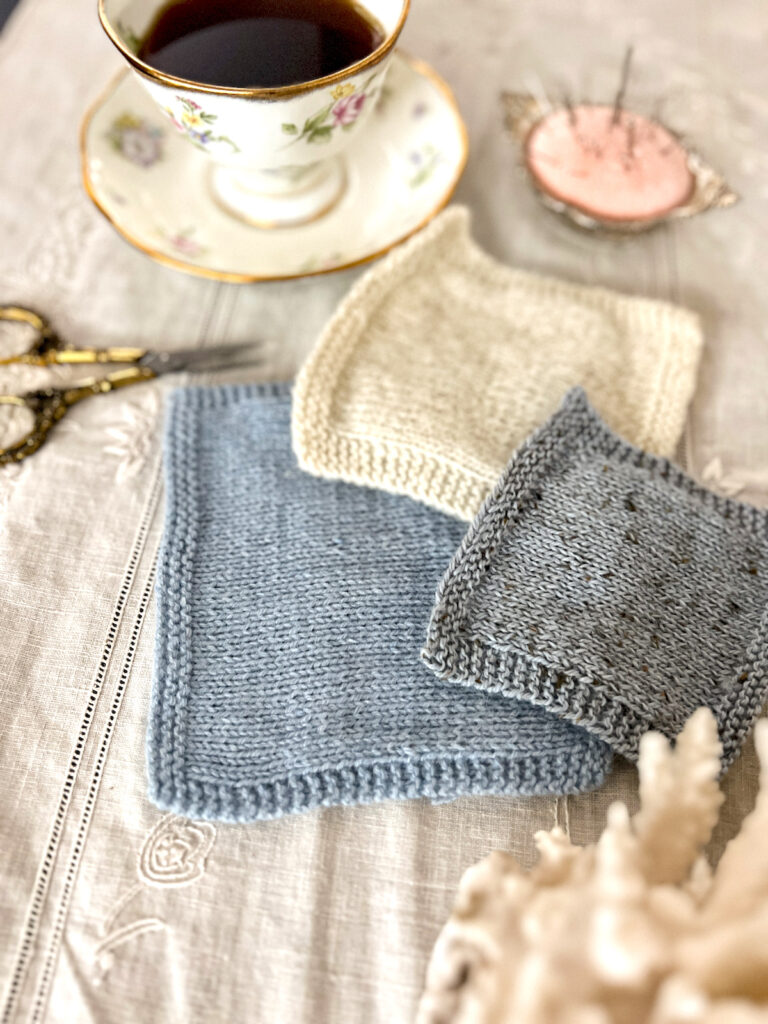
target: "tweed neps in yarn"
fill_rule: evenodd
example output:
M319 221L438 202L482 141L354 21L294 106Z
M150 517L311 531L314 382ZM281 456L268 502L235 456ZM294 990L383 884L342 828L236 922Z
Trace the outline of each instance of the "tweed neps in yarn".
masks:
M703 338L696 315L667 303L621 295L601 288L585 287L504 266L489 257L470 239L468 210L452 206L415 237L392 252L357 283L328 324L298 376L294 395L293 440L300 465L310 472L406 494L463 519L472 520L518 445L554 412L563 394L573 385L583 385L610 426L635 444L659 455L672 456L683 429L687 407L693 392Z
M554 416L519 449L469 531L440 586L422 658L440 677L534 702L587 727L625 755L635 759L641 734L651 727L673 739L692 711L705 704L717 715L726 765L734 758L767 696L768 513L705 491L667 460L656 458L621 440L601 421L580 389L572 390Z
M463 535L463 525L406 498L315 478L298 470L290 445L290 393L285 386L235 386L177 391L171 398L165 437L167 508L157 587L156 665L148 743L150 795L159 806L194 817L247 821L328 805L422 796L443 800L464 794L574 792L599 785L610 761L610 748L587 732L528 704L466 690L449 691L420 663L419 652L438 581Z

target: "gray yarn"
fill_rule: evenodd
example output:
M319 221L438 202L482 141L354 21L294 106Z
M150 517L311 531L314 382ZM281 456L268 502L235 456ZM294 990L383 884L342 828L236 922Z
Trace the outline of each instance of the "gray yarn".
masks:
M568 393L559 411L520 448L474 522L441 583L422 658L439 677L529 700L588 728L631 759L637 757L640 735L652 727L673 738L696 707L707 704L717 716L726 765L735 757L767 697L768 512L709 493L665 459L654 458L620 439L598 417L579 388Z
M610 761L610 748L587 732L528 704L465 690L447 691L420 662L418 655L437 583L463 535L465 525L406 498L313 477L298 470L290 445L290 392L282 385L179 390L171 398L165 433L166 519L158 571L156 664L148 738L150 797L160 806L188 816L249 822L326 805L422 796L443 800L474 793L553 793L581 791L601 784Z

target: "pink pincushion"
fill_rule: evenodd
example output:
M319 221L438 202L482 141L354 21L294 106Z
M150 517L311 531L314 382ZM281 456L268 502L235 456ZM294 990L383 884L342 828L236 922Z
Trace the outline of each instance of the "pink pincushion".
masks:
M615 122L613 106L583 104L569 110L562 109L545 116L531 131L526 143L526 164L538 186L553 197L578 208L598 220L613 221L653 220L666 214L689 199L694 182L684 147L666 128L648 118L622 110Z

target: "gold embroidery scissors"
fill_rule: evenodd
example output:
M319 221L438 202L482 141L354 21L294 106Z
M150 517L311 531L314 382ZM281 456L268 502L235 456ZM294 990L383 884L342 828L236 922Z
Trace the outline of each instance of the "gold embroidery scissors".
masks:
M8 448L0 447L0 466L20 461L37 451L45 441L50 431L72 406L86 398L153 379L162 374L184 371L199 372L257 365L262 361L252 343L239 343L208 349L188 349L165 353L136 347L78 348L67 344L54 330L45 318L32 310L17 306L0 306L0 321L7 321L32 330L32 342L25 345L26 336L22 333L0 348L0 367L13 364L24 364L41 367L68 364L131 364L128 368L118 370L100 378L92 377L65 387L44 388L19 395L0 395L0 416L3 406L25 410L32 418L32 427Z

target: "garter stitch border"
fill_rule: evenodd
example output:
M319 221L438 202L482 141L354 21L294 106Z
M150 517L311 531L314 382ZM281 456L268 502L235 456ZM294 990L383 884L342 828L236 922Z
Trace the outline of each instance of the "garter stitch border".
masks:
M468 709L468 731L463 738L465 749L445 749L433 755L414 751L408 756L373 756L362 762L330 762L318 769L277 772L270 778L252 782L231 766L232 751L246 753L263 740L257 725L245 740L237 731L195 738L198 751L204 740L209 766L201 769L190 750L191 711L206 695L206 682L195 668L193 654L200 632L212 627L199 624L195 596L196 565L206 558L210 538L201 544L201 510L209 512L206 470L199 453L204 415L214 411L228 457L232 454L232 425L219 427L219 421L236 407L255 402L272 405L284 420L285 450L289 458L289 384L185 388L171 394L165 430L166 514L156 587L157 623L154 678L147 738L149 796L157 806L188 817L249 823L324 806L420 797L441 801L471 794L528 794L582 792L601 784L611 760L610 747L578 728L569 743L559 722L556 748L546 750L542 741L549 733L545 714L537 725L536 752L518 753L506 737L507 722L513 729L517 713L507 714L506 700L495 710L495 698ZM472 729L496 721L496 739L470 747ZM417 639L414 651L414 701L419 701L418 679L429 690L431 675L419 665ZM407 520L420 507L404 498L381 497L394 506L400 501ZM241 458L258 459L258 448L251 448L228 465L227 473L234 476ZM229 652L229 620L224 620L218 642ZM306 477L313 485L330 489L348 487ZM263 682L257 667L253 674L254 696ZM428 583L424 619L426 624L431 590ZM213 502L225 502L228 496L215 492ZM225 704L216 716L229 715L232 709ZM447 520L453 534L458 525ZM258 560L258 547L250 557ZM311 670L305 677L311 687Z
M468 209L454 205L437 217L427 228L392 252L355 284L321 335L300 372L295 385L292 427L294 448L301 467L313 474L406 494L466 521L472 520L515 449L553 409L567 387L587 382L572 378L563 385L527 383L527 389L551 390L551 406L543 413L532 409L524 415L530 421L521 436L510 436L503 403L531 404L525 387L500 383L505 371L497 373L499 408L493 409L499 423L493 445L458 443L448 451L443 436L446 419L461 418L463 405L479 405L480 394L458 389L448 397L434 395L429 373L425 373L421 393L403 392L396 360L386 364L385 337L371 344L380 365L357 368L358 355L375 316L386 316L387 304L398 303L398 292L427 276L432 294L449 286L436 275L460 273L469 290L464 315L468 320L473 302L483 307L489 289L508 290L544 319L552 309L593 310L610 319L618 336L631 335L639 363L626 369L634 382L634 432L626 435L641 447L664 456L672 456L684 428L686 409L692 397L703 341L697 315L663 301L625 296L603 288L582 286L503 265L487 255L470 237ZM409 344L434 348L434 359L440 359L440 322L419 311L413 329L427 335L408 337ZM373 426L366 411L374 405L390 410L389 423L409 421L409 436L394 436L392 428ZM601 411L608 419L622 417L622 397L612 398L611 385L604 385ZM469 362L484 348L484 337L476 337L462 355ZM516 325L510 321L510 344L520 360L526 340L514 336ZM565 352L568 377L577 376L576 357ZM340 412L355 420L355 429L340 426ZM356 366L355 384L345 385L345 376ZM562 347L574 342L563 338Z
M692 509L698 504L722 516L723 528L754 539L764 559L768 552L768 511L722 497L703 488L666 459L657 458L624 441L608 428L590 405L582 389L569 391L558 412L517 451L506 471L469 530L439 587L421 659L442 679L529 700L587 728L611 744L614 750L636 761L642 733L657 728L673 740L685 719L700 703L711 706L718 720L725 767L735 758L768 696L768 604L763 610L753 636L743 639L743 659L739 665L725 666L730 680L714 707L708 700L715 680L705 678L687 706L672 709L652 691L650 678L618 680L611 690L564 651L559 664L495 642L482 634L475 605L477 589L493 570L495 553L506 537L514 544L515 528L529 516L551 489L587 463L602 464L602 472L619 475L626 466L638 478L661 481L684 496ZM568 585L564 575L547 581L558 589ZM605 538L595 523L594 542L597 549Z

